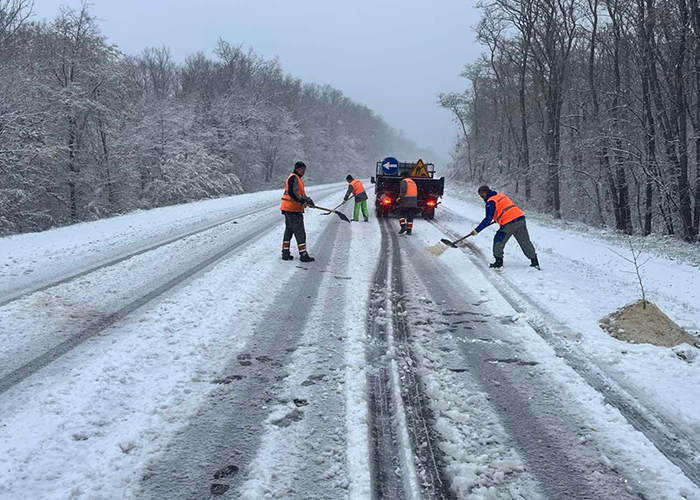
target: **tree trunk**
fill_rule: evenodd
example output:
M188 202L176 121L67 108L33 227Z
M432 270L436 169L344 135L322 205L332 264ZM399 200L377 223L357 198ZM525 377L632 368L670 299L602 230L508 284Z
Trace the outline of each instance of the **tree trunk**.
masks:
M530 200L531 196L531 179L530 158L527 116L528 111L526 105L526 78L528 59L528 55L530 47L530 38L529 31L523 40L523 50L522 61L519 70L519 101L521 120L521 150L522 159L521 168L524 173L525 183L525 196L526 200Z
M69 120L68 143L67 142L68 153L68 176L69 198L69 209L71 222L77 222L77 189L76 180L79 168L76 164L76 130L76 120L72 116Z
M679 0L679 7L681 22L680 30L678 34L678 52L674 67L675 93L675 110L678 127L678 163L677 180L679 192L680 214L684 227L684 238L689 241L694 241L696 237L693 227L688 172L687 123L685 94L684 73L685 58L687 49L686 42L689 20L688 8L685 0Z
M645 203L645 212L643 234L648 236L652 231L653 181L652 174L655 175L659 168L656 155L656 131L654 114L652 108L649 84L650 74L652 67L651 60L653 56L648 38L651 34L647 30L644 0L638 0L638 7L639 16L638 29L643 48L642 95L644 118L644 123L646 135L645 146L647 167L645 168L646 176Z
M700 233L700 7L697 0L689 0L694 37L691 38L694 40L694 73L696 97L695 106L695 159L696 163L695 168L695 186L694 193L695 201L693 215L693 232L696 238Z
M112 212L116 210L116 190L112 176L107 138L107 134L101 116L98 115L98 131L103 157L107 182L107 194L108 206Z
M620 52L621 38L618 0L606 1L606 4L611 21L614 42L613 55L614 93L610 112L612 120L612 129L617 136L615 140L616 150L611 159L615 166L615 182L610 189L617 189L617 200L618 206L616 224L617 229L628 234L632 234L632 227L629 188L623 159L619 156L622 148L619 112L619 103L622 90L620 64Z
M600 106L598 94L598 88L595 81L595 68L596 50L598 46L597 34L598 24L598 16L597 12L598 4L598 0L593 0L592 4L589 0L589 6L592 18L591 31L590 48L588 66L588 76L591 95L591 99L593 106L593 115L594 125L597 136L596 140L598 144L596 153L601 170L605 175L608 181L613 204L613 210L616 223L620 220L620 212L618 198L618 193L615 187L615 181L610 172L610 165L608 156L607 139L601 136L600 115ZM600 192L600 187L596 185L596 191Z
M547 145L548 166L547 171L547 197L546 195L547 208L551 210L555 218L561 218L559 166L560 158L560 122L561 110L560 91L558 88L558 83L555 76L550 74L550 81L545 84L546 118L546 128L545 137Z

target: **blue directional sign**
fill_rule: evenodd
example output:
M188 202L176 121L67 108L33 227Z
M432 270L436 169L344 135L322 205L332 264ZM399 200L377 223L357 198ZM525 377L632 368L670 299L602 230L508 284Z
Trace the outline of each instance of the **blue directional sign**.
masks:
M397 159L392 157L387 157L381 163L382 167L382 171L386 174L393 174L397 172L398 168L398 163L399 163Z

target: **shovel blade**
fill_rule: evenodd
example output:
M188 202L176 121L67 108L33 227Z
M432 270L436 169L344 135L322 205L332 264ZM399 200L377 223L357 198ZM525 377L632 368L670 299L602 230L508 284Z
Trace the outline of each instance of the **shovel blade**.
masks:
M456 244L453 242L444 238L440 240L442 241L441 242L448 246L452 247L453 248L458 248Z
M321 210L327 212L326 215L332 213L334 213L338 215L341 219L342 220L347 222L350 223L350 221L345 214L342 213L337 211L336 210L318 206L319 205L316 205L308 207L311 208L315 208L313 209Z

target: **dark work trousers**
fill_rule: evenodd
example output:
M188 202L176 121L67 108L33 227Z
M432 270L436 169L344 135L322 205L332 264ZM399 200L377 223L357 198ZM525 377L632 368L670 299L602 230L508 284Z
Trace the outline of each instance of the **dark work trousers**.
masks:
M414 215L416 210L415 207L402 207L401 210L401 216L407 220L409 222L413 222Z
M537 257L536 251L530 239L526 224L525 218L511 222L505 225L498 230L494 237L493 253L495 258L503 258L505 245L511 236L515 237L525 255L531 260Z
M300 253L306 250L306 234L304 225L303 212L297 212L281 211L285 218L285 228L283 240L283 249L289 249L292 236L295 237Z
M400 221L403 220L406 222L413 223L414 216L420 209L416 207L400 207L399 211L400 217Z

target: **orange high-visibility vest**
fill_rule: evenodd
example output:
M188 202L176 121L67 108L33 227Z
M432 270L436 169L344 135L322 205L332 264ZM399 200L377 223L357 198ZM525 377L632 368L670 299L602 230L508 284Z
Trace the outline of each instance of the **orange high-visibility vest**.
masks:
M406 182L407 186L405 195L404 195L406 198L411 197L417 197L417 188L416 184L412 179L408 178L404 178L403 181Z
M363 186L360 180L358 179L353 179L353 180L349 182L352 187L352 191L354 196L356 196L361 193L365 191Z
M487 199L487 201L494 201L495 205L495 210L493 220L498 223L501 227L518 218L524 216L524 212L519 208L505 195L501 193L497 193L494 195Z
M299 198L305 198L305 186L300 176L293 172L287 178L285 182L285 189L284 194L281 199L281 205L280 207L282 211L295 212L304 212L304 207L290 196L288 192L288 184L290 177L294 176L297 178L298 188L296 193Z

